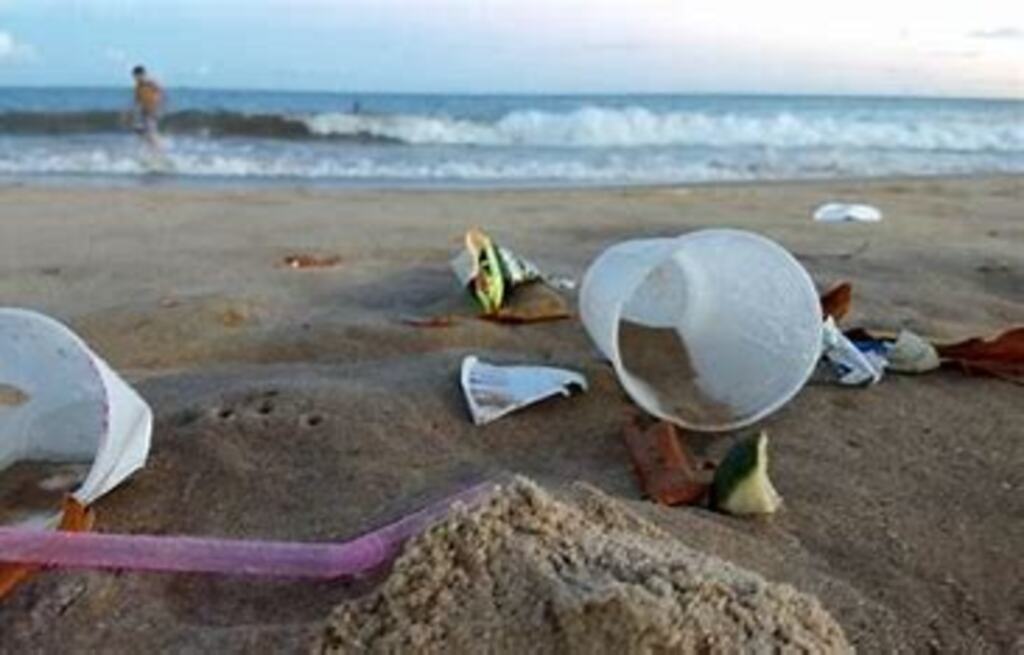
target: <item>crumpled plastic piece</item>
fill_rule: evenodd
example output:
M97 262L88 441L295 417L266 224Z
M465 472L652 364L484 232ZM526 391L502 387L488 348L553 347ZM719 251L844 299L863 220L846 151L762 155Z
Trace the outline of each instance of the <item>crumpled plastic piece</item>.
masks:
M839 222L878 222L882 220L882 214L880 210L873 206L865 204L830 202L819 206L814 213L814 220L818 222L834 223Z
M823 316L827 318L831 317L837 322L841 321L848 313L851 307L852 301L852 284L846 280L835 285L821 295L821 301Z
M479 304L485 314L492 314L499 310L505 301L505 275L497 248L488 235L476 228L468 230L465 236L465 249L452 259L451 266L461 285L469 290Z
M571 289L575 287L575 281L569 278L545 274L533 263L510 250L500 246L481 230L472 227L465 235L465 249L451 260L451 266L461 285L468 289L481 308L485 317L496 316L501 319L500 312L514 302L519 290L545 284L552 288ZM546 315L541 319L562 318L568 313L562 308L557 315ZM530 322L513 317L512 322Z
M484 425L526 406L556 395L570 396L572 388L587 389L586 379L580 374L559 368L536 366L499 366L481 362L476 356L467 356L463 361L461 371L461 385L475 425Z
M541 280L544 276L538 267L530 261L520 257L512 251L499 245L497 250L503 273L506 282L513 287L529 282Z
M900 373L911 373L916 374L928 372L939 368L941 364L936 348L926 340L915 333L908 330L902 330L895 341L887 345L885 353L886 361L886 369Z
M708 493L711 483L711 474L703 468L686 448L675 426L663 420L644 430L633 419L625 425L623 435L633 463L634 471L646 496L661 504L670 506L699 504Z
M881 381L885 365L885 356L876 352L863 352L839 330L833 318L829 317L825 322L823 328L823 358L830 363L839 383L846 386L869 386Z
M1020 384L1024 384L1024 327L1015 327L989 339L973 338L950 344L936 344L936 350L940 358L945 362L950 362L961 367L965 372L987 374Z
M996 336L988 339L976 337L952 343L940 343L907 330L896 333L854 328L846 331L844 338L862 352L868 361L866 367L848 348L836 349L842 341L836 335L835 323L845 316L850 307L852 287L849 282L841 282L821 296L823 314L832 324L831 332L827 320L824 333L825 347L823 353L840 374L840 382L854 384L872 383L870 369L875 365L899 373L922 373L935 370L943 364L957 366L966 373L989 375L1024 386L1024 326L1011 328ZM827 353L831 347L832 357Z

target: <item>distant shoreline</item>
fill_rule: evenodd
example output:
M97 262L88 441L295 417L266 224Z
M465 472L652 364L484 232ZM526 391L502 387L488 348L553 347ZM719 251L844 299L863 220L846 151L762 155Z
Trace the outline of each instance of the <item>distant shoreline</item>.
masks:
M932 182L939 184L960 181L1018 180L1024 183L1023 173L979 173L924 175L861 176L826 178L795 178L664 182L606 183L600 182L571 184L560 181L542 182L486 182L355 180L295 178L261 178L231 177L215 178L199 176L164 174L140 175L0 175L0 190L21 188L116 189L120 190L145 189L216 190L230 191L261 190L296 190L400 192L499 192L508 191L539 192L617 191L722 187L821 186L841 184L921 183Z

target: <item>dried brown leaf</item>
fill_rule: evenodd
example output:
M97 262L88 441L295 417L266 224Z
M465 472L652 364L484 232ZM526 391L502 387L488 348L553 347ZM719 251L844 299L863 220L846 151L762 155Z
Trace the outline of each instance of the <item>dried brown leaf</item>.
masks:
M826 317L832 317L837 323L847 315L850 310L852 302L852 284L846 280L835 285L820 296L823 315Z

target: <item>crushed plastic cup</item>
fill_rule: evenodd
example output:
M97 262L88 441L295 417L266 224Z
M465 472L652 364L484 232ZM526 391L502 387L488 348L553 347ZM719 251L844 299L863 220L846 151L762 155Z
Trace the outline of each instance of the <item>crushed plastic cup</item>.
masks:
M76 335L64 325L44 315L23 309L0 308L0 489L0 526L50 529L58 524L63 493L70 493L81 505L88 506L145 464L150 444L153 414L146 402Z
M814 220L818 222L832 223L845 222L878 222L882 220L882 212L876 207L865 204L830 202L819 206L814 213Z
M602 354L611 362L624 389L637 404L652 415L689 429L712 432L730 430L750 425L782 407L796 395L810 377L821 354L822 316L818 295L809 274L785 248L755 233L729 229L708 229L677 237L625 241L608 248L591 264L583 279L580 294L580 312L585 328Z
M462 362L460 382L475 425L485 425L519 409L557 395L570 396L573 389L587 390L587 380L580 374L563 369L544 366L504 366L485 363L474 356L467 356Z

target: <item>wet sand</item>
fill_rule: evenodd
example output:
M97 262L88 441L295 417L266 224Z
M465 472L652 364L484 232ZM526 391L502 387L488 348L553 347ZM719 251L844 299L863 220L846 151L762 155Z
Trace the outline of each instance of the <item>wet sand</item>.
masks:
M761 426L771 433L772 479L785 500L781 513L765 521L738 520L695 508L662 509L641 500L620 432L631 406L575 319L525 327L462 320L449 328L417 328L401 323L460 292L446 264L466 228L476 224L552 273L579 276L599 250L624 237L672 235L710 225L756 229L781 242L805 264L821 288L845 278L854 283L853 311L846 323L886 329L905 327L940 338L982 334L1024 322L1024 179L985 178L560 191L391 191L32 188L0 188L0 296L5 304L35 308L69 322L152 403L157 419L149 466L97 505L97 530L307 540L349 538L482 476L522 472L557 493L579 480L601 489L686 544L818 597L855 647L865 651L1007 652L1023 646L1024 588L1016 572L1024 545L1024 390L1009 383L942 372L922 377L892 376L867 391L814 384ZM386 573L343 583L231 580L200 576L49 571L0 606L0 651L78 651L307 652L335 604L368 592ZM459 362L470 352L490 360L565 365L588 375L589 393L550 401L480 429L471 424L457 385ZM880 225L815 225L809 217L817 203L835 199L870 202L886 212ZM294 252L341 258L337 266L296 270L280 264ZM702 455L720 456L740 434L696 440Z
M654 328L623 320L619 328L619 347L623 365L630 373L646 383L657 396L658 402L675 416L680 417L692 425L728 425L737 419L729 404L717 402L702 391L697 373L694 369L685 344L676 330L672 328Z

